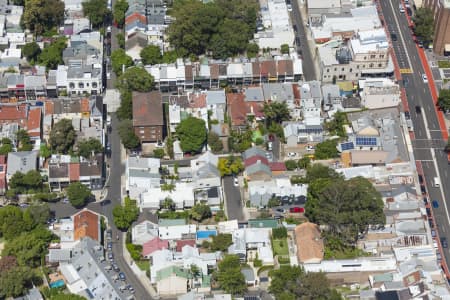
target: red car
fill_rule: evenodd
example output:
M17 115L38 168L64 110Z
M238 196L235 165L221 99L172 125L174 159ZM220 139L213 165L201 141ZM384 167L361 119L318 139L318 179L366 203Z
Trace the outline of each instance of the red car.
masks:
M289 213L304 213L305 211L306 210L302 207L291 207L289 211L291 212Z

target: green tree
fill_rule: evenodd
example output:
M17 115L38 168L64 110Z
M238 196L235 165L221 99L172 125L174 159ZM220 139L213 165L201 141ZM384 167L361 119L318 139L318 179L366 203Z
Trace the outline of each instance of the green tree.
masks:
M131 120L132 118L132 92L128 90L122 90L121 93L121 97L120 95L121 100L120 105L116 113L117 117L121 120Z
M218 266L217 279L219 283L221 288L226 292L234 295L241 294L246 291L246 285L244 276L241 272L240 261L238 255L225 255L222 261L219 262Z
M289 45L287 44L283 44L280 46L280 50L282 54L289 54Z
M326 128L330 133L332 135L336 135L342 137L346 137L346 133L344 129L344 125L348 123L346 113L342 112L337 112L333 115L333 119L325 124Z
M267 206L268 207L270 208L278 206L282 203L280 201L277 197L273 197L269 199Z
M208 134L208 144L210 147L212 152L217 153L222 151L223 149L223 144L219 136L215 133L211 131Z
M34 191L41 190L43 186L43 179L39 171L31 170L25 174L18 172L14 173L10 180L9 185L10 188L16 191L16 193L25 193L28 191Z
M47 144L43 143L40 146L40 151L39 153L40 157L46 158L45 159L50 157L51 155L51 151L48 147Z
M259 51L259 47L258 44L254 43L249 43L247 46L247 57L250 58L254 58L258 55Z
M204 120L200 119L191 116L179 122L181 123L176 127L176 132L180 141L180 145L183 152L188 153L196 153L201 152L202 148L207 140L207 133Z
M437 104L441 110L447 113L450 111L450 90L448 89L441 89L439 93Z
M104 23L105 19L109 17L110 13L110 11L107 7L107 0L87 0L89 1L82 2L82 8L84 16L85 16L89 19L91 23L94 28L98 28Z
M4 256L0 258L0 274L2 274L13 268L17 266L17 260L15 256Z
M43 49L38 58L38 63L44 66L48 69L56 69L58 65L62 65L64 63L62 57L62 53L66 46L66 37L59 37L54 41Z
M75 294L63 293L61 292L55 295L51 296L49 300L86 300L86 298L82 296Z
M302 158L298 160L298 167L301 169L307 169L311 164L311 159L307 156L306 156L302 157Z
M211 217L211 210L209 206L205 204L201 203L197 203L191 208L190 213L190 217L195 220L199 222L203 221L203 220Z
M13 206L5 206L0 211L0 234L7 240L11 240L19 235L23 232L31 230L33 227L33 221L28 219L24 219L23 212L19 207ZM3 256L7 254L2 253Z
M90 189L86 186L79 182L74 182L69 184L67 188L67 195L70 202L74 207L79 208L85 206L88 202L89 200L92 196Z
M136 204L136 201L131 199L127 197L124 201L124 206L116 205L113 209L113 217L114 223L118 229L125 231L130 227L133 222L137 220L139 213L139 209Z
M246 131L240 132L233 130L230 135L228 141L230 150L234 152L241 153L250 148L252 145L251 140L252 142L252 131L248 129Z
M321 164L314 164L307 168L306 182L310 183L316 180L321 179L325 180L326 179L335 180L344 178L341 175L334 170L328 167Z
M22 266L36 267L40 265L41 261L48 250L48 246L54 236L49 230L43 227L37 227L31 231L23 232L7 243L5 245L2 255L12 255L16 257L19 265Z
M173 63L175 63L178 57L176 51L165 51L162 57L162 63L168 64Z
M16 266L6 272L2 272L0 275L0 298L12 297L16 297L24 295L28 290L33 287L33 284L39 285L43 280L37 275L35 271L30 268L26 266Z
M125 148L130 149L134 149L138 147L140 143L139 139L136 135L131 120L122 120L119 125L118 131L122 142Z
M175 208L175 204L173 200L171 198L167 197L163 200L163 202L161 206L162 208L170 210L174 210Z
M263 112L266 119L269 125L273 123L274 122L280 124L284 121L286 121L290 119L290 111L285 102L273 102L269 103L265 103L264 105Z
M126 69L124 73L119 76L116 86L122 91L128 91L147 92L151 91L153 87L154 79L152 75L147 72L144 68L138 67L131 67Z
M125 37L123 33L121 32L119 32L116 36L117 41L119 48L124 49L125 49Z
M41 50L39 46L36 42L33 41L24 45L24 46L22 49L22 53L25 58L32 64L34 64L37 60L38 57L41 52Z
M158 64L162 62L162 57L161 50L159 46L153 45L150 44L143 48L140 53L140 56L144 65L153 65Z
M19 129L16 133L16 137L18 145L18 151L31 151L33 148L30 137L27 131L23 129Z
M287 238L287 231L286 227L279 227L277 228L273 228L272 231L272 235L273 239L283 239Z
M114 21L120 29L121 28L122 28L124 24L125 20L125 14L128 9L129 6L127 1L125 0L119 0L115 2L113 10L113 17Z
M37 204L39 203L34 203L26 209L25 213L30 214L30 216L33 220L33 221L36 226L40 224L44 225L50 217L51 216L50 212L50 208L48 204L47 203L43 203Z
M414 31L419 40L424 41L433 41L434 33L434 17L433 12L430 8L426 7L419 7L415 12L413 17L414 27Z
M78 142L77 146L78 150L78 155L83 157L86 158L91 158L93 153L95 154L104 152L103 151L103 146L99 140L95 138L91 137L88 139L82 140Z
M173 141L172 137L168 137L166 141L166 149L167 153L172 160L174 157Z
M337 141L338 140L335 139L331 140L327 140L316 145L315 150L315 158L319 160L324 159L336 158L339 157L338 151L337 148Z
M287 160L284 162L287 169L287 170L291 171L296 169L298 164L297 161L293 160Z
M36 35L40 35L40 34L53 28L60 25L64 18L64 3L59 0L27 0L24 4L24 11L21 21L24 27L28 29Z
M379 193L367 179L360 177L353 178L349 180L345 180L341 177L335 178L320 178L310 181L308 189L308 200L305 207L306 215L311 222L327 225L327 232L341 240L344 246L354 247L358 239L358 235L366 231L369 225L385 224L385 216L383 212L384 205Z
M164 149L160 148L156 149L154 149L153 152L153 156L156 158L162 159L163 158L165 154Z
M11 152L13 151L13 147L12 142L9 138L3 138L2 140L1 138L0 155L6 155Z
M112 68L114 72L119 77L122 73L122 68L124 67L125 69L133 65L133 59L129 56L126 54L124 49L117 49L112 52L111 57L111 62Z
M232 243L232 238L231 234L228 234L220 233L215 236L212 236L212 241L210 245L210 249L213 251L227 251L229 246L231 246L233 242Z
M52 151L56 153L67 154L71 151L74 144L75 143L76 133L73 127L71 120L67 119L62 119L55 124L50 132L49 139L49 144Z
M299 299L338 300L342 299L341 295L334 289L330 288L330 284L324 273L304 272L302 268L297 266L281 266L280 269L270 271L269 275L272 279L269 291L274 294L276 299Z
M244 170L244 166L241 158L232 156L227 157L229 158L222 158L224 157L219 158L218 164L217 168L218 167L220 174L222 177L232 175L236 175L240 173L240 172Z

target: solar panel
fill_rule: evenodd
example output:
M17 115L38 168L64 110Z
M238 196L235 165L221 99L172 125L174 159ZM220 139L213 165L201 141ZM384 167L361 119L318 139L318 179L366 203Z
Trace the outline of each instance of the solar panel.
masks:
M341 143L341 150L343 151L347 150L351 150L354 149L354 145L353 142L344 142L346 143Z
M357 145L368 146L376 146L377 144L377 139L374 137L357 137L356 139L356 143Z

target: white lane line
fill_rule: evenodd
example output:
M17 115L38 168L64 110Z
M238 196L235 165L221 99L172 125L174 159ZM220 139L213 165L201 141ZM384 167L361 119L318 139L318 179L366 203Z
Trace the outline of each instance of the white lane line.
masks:
M450 215L449 215L444 192L442 187L440 184L439 188L444 205L445 209L446 216L447 218L448 224L450 224ZM441 178L438 166L436 160L435 153L435 149L430 149L433 159L433 163L435 168L437 177L440 179Z
M393 6L392 1L389 1L389 3L392 9L392 13L394 17L397 28L399 32L402 43L404 48L406 49L406 44L401 30L400 27L397 16L395 12L395 10ZM406 52L407 59L409 64L409 68L413 71L412 64L408 53Z
M428 126L426 114L423 114L423 120L425 128L425 132L428 139L431 139L431 135L429 131Z

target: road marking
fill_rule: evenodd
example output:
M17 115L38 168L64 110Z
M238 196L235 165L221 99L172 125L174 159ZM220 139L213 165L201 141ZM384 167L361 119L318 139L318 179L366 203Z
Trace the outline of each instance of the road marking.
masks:
M405 69L400 69L400 73L405 74L409 74L413 73L412 70L413 69L407 68ZM400 61L403 62L403 60Z
M393 6L392 1L389 1L390 7L391 5L392 10L391 10L395 20L395 22L397 26L398 31L400 35L401 40L404 48L406 49L406 44L404 39L403 36L402 32L400 28L401 28L399 24L397 16L395 12L395 10ZM412 70L412 64L408 53L406 51L405 55L406 54L409 65L409 66Z
M416 161L427 162L432 162L433 160L420 159L416 159ZM427 164L423 164L426 166L427 166ZM429 148L425 149L428 150L429 150Z
M448 224L450 224L450 217L449 215L444 192L442 187L440 184L439 189L441 193L441 197L442 197L445 209L446 217L447 215ZM433 162L436 172L436 174L439 179L441 178L436 160L435 154L435 150L434 149L430 149L431 153L433 157Z

